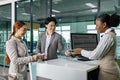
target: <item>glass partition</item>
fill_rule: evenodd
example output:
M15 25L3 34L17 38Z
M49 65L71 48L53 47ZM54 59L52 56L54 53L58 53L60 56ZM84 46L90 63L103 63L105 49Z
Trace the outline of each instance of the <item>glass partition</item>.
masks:
M39 28L44 27L40 24L43 24L43 21L41 20L45 20L43 19L49 16L48 14L49 10L48 3L49 0L33 0L31 3L30 0L24 0L16 3L17 11L17 20L21 20L25 22L26 22L26 23L28 27L27 33L24 38L25 41L26 39L26 43L28 47L28 51L31 52L30 48L31 46L33 47L32 51L35 52L36 46L38 40ZM31 43L31 37L33 38L33 45L29 44ZM32 27L33 29L32 28L33 34L33 36L31 36L31 27L32 26ZM32 25L31 26L31 20L30 22L31 19L32 21ZM32 13L31 11L32 9Z
M94 20L96 15L100 13L106 12L111 14L115 12L119 13L119 9L120 7L119 2L120 4L119 0L82 0L84 1L78 0L21 0L23 1L16 2L16 7L17 13L16 11L17 20L23 20L28 26L27 34L25 36L26 42L29 50L30 52L30 46L33 46L33 52L35 52L36 45L38 38L38 34L44 31L45 31L44 24L44 19L50 15L56 18L58 22L57 29L56 27L56 32L57 32L63 36L64 46L65 44L66 49L70 49L71 47L70 43L71 45L70 33L97 33L97 31L95 29ZM8 13L9 14L5 16L4 16L5 14L7 14L2 12L3 15L0 16L4 17L7 17L8 20L10 20L10 18L11 17L7 16L12 14ZM30 37L34 38L33 39L33 45L30 45L31 40ZM33 36L31 36L31 29L30 25L31 26L33 27L32 32L33 30ZM119 28L116 29L116 30L118 34ZM0 11L6 11L6 9L2 8L5 9ZM10 7L8 7L8 8L10 12ZM32 1L32 5L31 3L30 1ZM31 12L32 9L32 14ZM32 15L32 20L31 18ZM1 18L3 19L5 18ZM32 22L32 26L31 24ZM110 4L112 5L109 5Z
M89 26L95 25L94 24L94 19L97 14L98 10L98 0L82 0L84 1L76 0L77 1L73 0L63 0L55 1L57 0L52 0L52 16L56 17L58 21L58 27L61 27L61 31L60 29L59 32L58 31L57 29L57 32L61 34L65 39L66 41L65 46L66 44L66 49L71 49L71 42L70 33L94 33L92 32L96 33L98 32L94 29L90 30L86 28ZM66 29L63 29L64 28Z
M10 37L11 29L11 6L9 3L8 5L0 6L0 65L3 64L4 57L5 53L5 48L6 40L7 42L9 35Z

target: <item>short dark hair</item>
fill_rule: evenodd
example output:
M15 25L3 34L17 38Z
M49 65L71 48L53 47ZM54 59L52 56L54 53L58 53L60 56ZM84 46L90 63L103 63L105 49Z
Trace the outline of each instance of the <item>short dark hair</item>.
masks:
M45 25L49 24L51 21L55 22L55 26L57 23L57 22L55 18L53 17L47 17L45 20Z
M103 24L105 22L108 26L109 27L117 27L119 24L120 20L120 16L115 13L110 16L109 14L104 13L96 17L100 19Z

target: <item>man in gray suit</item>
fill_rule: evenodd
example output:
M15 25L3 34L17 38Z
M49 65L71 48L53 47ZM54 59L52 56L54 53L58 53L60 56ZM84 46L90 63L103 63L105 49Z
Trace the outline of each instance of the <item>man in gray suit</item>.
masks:
M39 35L39 39L37 43L36 52L41 54L45 54L45 55L44 59L48 60L52 59L56 59L57 57L57 51L58 49L60 53L65 54L70 52L67 50L65 52L64 47L62 41L62 36L59 34L55 32L55 30L57 22L55 18L53 17L48 17L47 19L46 17L45 23L46 31L42 33Z

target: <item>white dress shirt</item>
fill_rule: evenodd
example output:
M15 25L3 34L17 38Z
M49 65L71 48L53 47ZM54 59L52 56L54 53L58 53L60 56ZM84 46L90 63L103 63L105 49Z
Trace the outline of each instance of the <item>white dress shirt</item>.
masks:
M89 58L90 59L101 59L106 53L107 55L107 53L110 49L111 47L114 43L113 37L109 34L107 33L109 32L113 29L110 28L108 29L104 32L102 37L101 37L99 42L96 48L92 51L88 51L83 49L81 52L81 55Z
M48 55L47 51L50 43L51 37L51 35L46 32L46 38L45 51L45 59L47 59L47 53Z

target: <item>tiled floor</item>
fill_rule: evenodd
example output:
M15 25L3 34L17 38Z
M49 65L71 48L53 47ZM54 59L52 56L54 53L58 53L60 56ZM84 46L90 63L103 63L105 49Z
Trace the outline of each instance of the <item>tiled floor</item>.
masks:
M7 72L6 73L8 72L8 68L3 68L1 65L0 68L0 74L3 72ZM3 70L4 70L5 71L3 71Z
M2 74L3 70L4 69L5 69L5 73L9 72L8 71L8 68L3 68L1 65L0 67L0 74ZM30 80L29 71L28 73L28 80ZM0 80L4 80L5 79L1 79L0 77Z
M8 80L6 79L5 79L2 77L1 76L4 72L5 73L7 74L8 70L8 68L4 68L1 66L0 65L0 80ZM3 72L3 70L4 70L4 71Z

